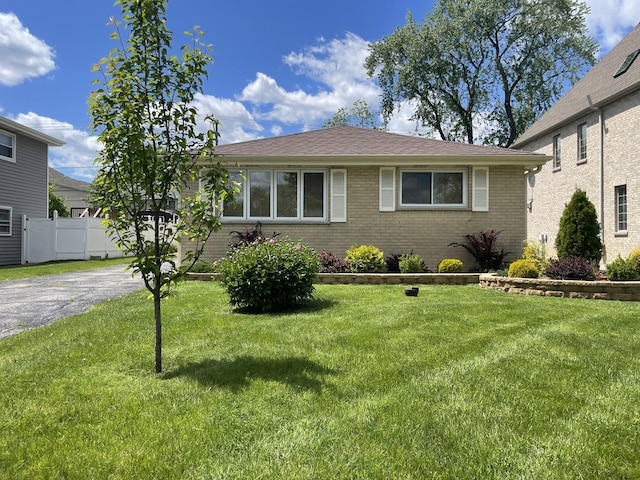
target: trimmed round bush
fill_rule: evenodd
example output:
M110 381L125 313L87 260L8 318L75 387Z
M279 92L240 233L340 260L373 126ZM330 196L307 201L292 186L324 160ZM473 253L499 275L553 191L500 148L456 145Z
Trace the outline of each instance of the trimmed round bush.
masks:
M412 254L402 254L398 262L400 273L420 273L426 271L425 265L423 259L419 255L411 253Z
M539 272L535 264L530 260L525 259L521 259L513 262L509 267L507 274L508 277L523 278L536 278L539 276Z
M448 258L450 259L445 259L441 260L437 267L438 273L459 273L463 271L463 262L458 259L454 259Z
M552 279L573 280L595 280L596 276L596 270L590 262L583 258L574 256L565 258L552 260L546 269L545 274Z
M620 257L618 258L606 266L606 275L608 280L615 281L634 281L640 278L638 271L638 262L633 258L624 259Z
M380 273L385 271L386 265L383 252L378 249L377 247L369 245L354 245L346 253L346 260L349 266L349 270L354 273Z
M218 271L224 275L221 281L229 296L231 305L241 309L261 311L285 310L311 298L314 290L313 281L320 268L320 258L316 251L304 243L293 242L287 238L270 238L237 247L218 263Z

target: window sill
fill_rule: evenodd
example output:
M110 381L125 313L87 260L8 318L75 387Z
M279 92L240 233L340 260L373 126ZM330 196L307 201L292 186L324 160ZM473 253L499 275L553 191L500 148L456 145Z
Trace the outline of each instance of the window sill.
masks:
M614 237L626 237L628 236L628 232L626 231L617 231L615 232L614 233Z
M587 163L587 159L583 159L585 160L578 160L576 165L581 166L579 165L583 165Z
M554 173L558 172L562 170L561 167L554 167L552 170L553 174Z

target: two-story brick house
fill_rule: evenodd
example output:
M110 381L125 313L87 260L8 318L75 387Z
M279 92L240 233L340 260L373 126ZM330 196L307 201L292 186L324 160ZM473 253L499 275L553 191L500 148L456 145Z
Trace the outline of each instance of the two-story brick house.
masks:
M601 226L601 235L605 248L602 261L607 264L619 256L625 257L631 249L640 246L640 29L638 25L514 143L513 148L550 155L554 159L542 167L541 171L531 177L527 189L527 236L532 239L546 239L550 256L555 254L554 246L562 213L576 188L584 190L596 208Z

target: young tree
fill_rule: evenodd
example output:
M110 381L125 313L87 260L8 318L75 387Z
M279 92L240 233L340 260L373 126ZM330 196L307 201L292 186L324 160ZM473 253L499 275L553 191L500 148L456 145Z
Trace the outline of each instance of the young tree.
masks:
M584 191L578 188L565 208L560 221L558 234L555 241L555 245L558 258L562 259L570 257L580 257L596 264L600 261L603 245L599 235L600 228L595 207L589 200Z
M546 110L554 103L567 85L576 81L583 70L594 64L597 45L586 33L585 17L589 10L582 0L439 0L421 25L409 14L406 25L398 28L390 35L371 45L365 66L370 76L376 75L383 90L382 111L386 119L390 116L398 102L413 101L416 105L413 118L438 134L442 139L472 143L481 140L486 144L507 147Z
M233 187L226 169L213 155L218 129L211 129L203 134L196 129L198 114L192 103L196 93L201 92L202 82L211 59L200 39L202 34L196 27L191 35L194 45L181 47L181 55L171 55L172 32L166 26L166 0L119 0L115 3L121 5L124 29L129 35L125 39L120 22L111 19L115 28L112 37L121 43L94 67L94 71L102 72L104 78L95 82L100 86L90 95L89 104L93 130L98 132L103 147L96 161L100 168L92 188L93 200L109 210L108 230L125 252L132 255L130 267L142 277L153 298L155 326L155 372L162 372L162 340L161 299L167 295L176 277L171 245L189 237L195 248L182 254L192 265L201 253L205 242L220 225L216 210L219 200L233 195ZM170 223L164 223L165 213L178 201L177 217ZM200 173L202 189L194 193L188 192L188 183L197 182Z
M338 110L331 119L327 120L321 127L324 128L339 126L347 126L349 125L376 130L386 130L386 125L382 124L378 121L378 115L371 111L370 106L363 100L356 100L348 111L344 106Z

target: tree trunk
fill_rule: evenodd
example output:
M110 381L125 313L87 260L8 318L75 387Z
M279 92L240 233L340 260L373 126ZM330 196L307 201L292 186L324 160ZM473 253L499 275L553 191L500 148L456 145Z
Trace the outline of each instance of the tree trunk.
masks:
M162 333L161 310L161 300L160 289L156 286L154 293L154 305L155 327L155 373L162 373Z

